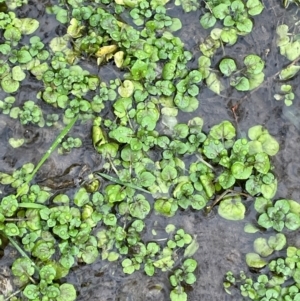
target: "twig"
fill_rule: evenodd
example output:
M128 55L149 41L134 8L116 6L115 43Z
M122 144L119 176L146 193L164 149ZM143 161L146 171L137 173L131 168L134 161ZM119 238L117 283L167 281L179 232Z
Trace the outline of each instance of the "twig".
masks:
M21 289L15 292L5 299L4 300L4 301L8 301L9 300L13 297L23 291Z
M208 212L210 212L214 206L218 204L225 196L233 196L242 195L246 197L249 197L249 195L241 192L237 192L233 190L229 189L225 191L218 197L217 198L213 203L211 206L207 206L209 207ZM230 193L232 194L229 194Z

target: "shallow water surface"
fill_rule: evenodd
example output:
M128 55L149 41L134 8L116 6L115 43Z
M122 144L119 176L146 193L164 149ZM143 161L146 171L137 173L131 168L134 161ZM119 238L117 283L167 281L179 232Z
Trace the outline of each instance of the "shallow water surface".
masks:
M273 76L288 63L279 53L276 43L276 27L283 23L289 24L298 21L300 13L296 14L296 7L292 5L285 11L281 6L278 0L264 1L265 8L262 14L255 18L255 25L251 34L239 38L238 44L220 50L213 61L214 66L224 55L233 57L241 61L246 54L254 53L260 55L265 61L265 82L255 91L242 93L230 88L223 91L220 97L203 86L199 94L200 106L197 112L180 115L183 122L194 116L204 117L204 131L206 132L214 125L224 120L229 120L235 124L241 136L245 136L249 127L258 124L265 126L280 143L280 151L273 160L274 170L279 180L279 186L276 198L292 198L299 202L300 198L299 178L300 168L299 144L300 140L300 85L295 85L299 80L299 75L292 80L295 96L294 104L290 107L285 107L284 103L274 99L278 77ZM152 213L147 222L149 226L146 230L149 240L152 225L158 225L162 230L169 222L183 228L197 239L199 248L194 256L199 265L196 271L197 281L188 291L188 301L211 300L225 301L242 299L236 291L230 296L224 292L222 284L224 275L229 269L237 273L241 270L248 271L245 261L245 254L252 251L252 244L255 236L244 233L243 228L246 222L256 219L251 204L247 204L248 209L245 220L237 222L228 221L219 217L215 207L209 215L189 210L179 213L171 219L163 218ZM140 271L128 276L123 273L119 263L110 263L99 259L92 265L80 264L74 268L68 278L77 288L79 301L160 301L169 300L170 285L168 279L168 273L160 273L150 278ZM39 159L52 143L60 129L52 130L30 126L22 126L3 114L0 117L0 149L1 171L10 172L28 162L37 163ZM68 176L68 168L73 165L83 166L87 165L93 171L98 170L104 161L93 149L90 132L91 123L76 126L77 133L83 142L83 147L72 151L70 155L62 157L55 152L46 162L35 179L37 183L56 177L61 181L70 182L70 189L75 187L70 180L77 177L76 171ZM183 27L177 34L195 57L189 65L190 69L196 69L199 55L199 45L209 31L202 29L199 23L200 10L187 15L170 3L170 15L180 17ZM67 30L44 11L47 1L30 1L28 5L17 11L23 16L38 18L41 23L38 34L44 37L44 43L48 42L55 36ZM98 69L94 61L87 60L82 62L82 67L100 76L104 82L115 76L116 68L109 64ZM39 82L33 80L26 83L18 95L18 100L34 98L36 93L43 88ZM10 265L15 255L11 247L6 247L4 257L0 260L1 274L8 278L6 267ZM26 143L20 149L12 149L8 144L8 138L13 137L26 137ZM289 243L300 247L300 241L296 234L288 234ZM9 193L10 188L0 187L3 194ZM67 178L58 178L66 174Z

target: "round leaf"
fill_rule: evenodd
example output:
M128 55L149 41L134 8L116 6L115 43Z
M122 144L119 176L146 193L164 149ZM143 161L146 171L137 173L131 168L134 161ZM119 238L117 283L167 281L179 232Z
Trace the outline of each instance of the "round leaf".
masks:
M250 176L252 172L253 166L246 166L244 163L240 162L235 162L231 167L231 171L233 176L237 179L248 179Z
M286 239L285 235L281 233L277 233L275 236L271 236L268 240L268 245L275 250L278 251L282 250L286 244Z
M24 18L19 20L21 20L21 27L19 28L22 34L27 35L31 34L36 31L39 26L39 21L35 19L29 18Z
M246 210L244 205L241 201L241 197L228 197L223 199L220 204L218 208L218 212L220 216L226 219L231 220L240 220L244 219L245 214L245 210Z
M11 75L6 75L1 81L1 86L3 90L7 93L11 93L16 92L19 88L19 82L13 79L12 79Z
M266 257L272 254L273 253L273 249L269 247L267 240L264 238L256 238L254 242L254 250L260 255L264 257Z
M76 298L76 291L73 285L68 283L65 283L60 286L60 295L57 297L57 301L74 301Z
M259 269L265 266L266 266L267 262L261 258L258 254L254 253L250 253L246 254L246 262L249 267L257 268Z
M230 76L237 68L235 63L233 59L226 58L221 60L219 67L221 72L226 76Z
M16 81L21 81L25 79L26 75L23 70L22 70L20 66L16 66L12 68L12 79Z

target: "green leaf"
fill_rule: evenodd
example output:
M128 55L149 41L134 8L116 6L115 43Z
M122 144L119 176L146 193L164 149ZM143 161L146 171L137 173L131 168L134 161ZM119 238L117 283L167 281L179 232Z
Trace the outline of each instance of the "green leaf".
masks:
M219 65L220 71L226 76L230 76L233 72L237 70L237 68L234 60L232 59L224 58L226 59L222 59Z
M37 30L39 26L39 21L35 19L29 18L23 18L19 20L21 21L21 27L19 28L22 34L27 35L31 34Z
M10 74L1 79L1 86L4 91L4 92L8 93L12 93L16 92L19 88L19 82L13 79Z
M198 107L199 106L199 102L196 97L191 96L178 92L175 97L174 100L175 105L182 111L185 112L191 112L195 111Z
M265 153L259 153L255 155L255 159L254 168L259 172L264 174L268 173L268 172L270 168L270 163L268 155Z
M194 272L197 266L197 261L193 259L189 258L190 259L186 259L183 263L183 267L184 271L189 273Z
M140 185L144 187L149 187L153 185L156 179L156 178L152 173L145 171L141 173L138 178L139 180Z
M147 216L150 211L151 208L149 203L142 194L137 194L135 197L133 202L129 204L129 211L132 216L135 217L142 219L143 219Z
M208 57L204 56L200 56L198 60L199 70L202 75L203 80L204 79L208 77L210 73L209 66L210 68L211 63L210 59Z
M300 219L299 215L298 215L294 213L288 213L286 216L285 222L285 226L289 229L295 231L293 230L297 230L300 226Z
M56 20L61 23L64 24L66 24L68 21L69 20L68 15L68 10L64 9L63 9L59 7L59 8L56 14Z
M203 153L206 157L210 159L214 159L221 155L225 149L223 144L220 142L222 141L210 139L208 137L204 143L203 149ZM215 134L214 136L216 136Z
M87 246L82 252L82 258L85 263L90 264L96 261L96 260L98 256L99 255L98 250L96 246Z
M273 248L271 248L268 244L267 240L264 238L260 238L262 237L255 239L254 244L254 248L255 252L256 252L260 255L264 257L266 257L272 254L273 252Z
M157 199L154 204L154 207L155 211L165 216L169 217L174 216L178 208L178 206L175 200L173 199Z
M107 185L105 188L105 192L108 199L109 203L119 202L123 200L126 197L126 193L120 185L114 184L110 184L112 185Z
M248 78L247 78L243 76L241 77L237 77L235 78L231 77L230 80L230 85L235 87L238 91L246 91L250 90L250 84Z
M16 66L12 68L12 79L16 81L21 81L25 79L26 75L23 70L22 70L20 66Z
M127 274L132 274L135 270L135 268L131 260L127 258L122 261L123 272Z
M292 78L299 72L300 68L300 66L296 65L291 65L286 68L282 69L279 74L279 78L282 80L287 80Z
M259 213L261 213L265 212L267 208L272 206L272 203L270 199L262 198L264 197L257 197L255 200L254 206L255 210Z
M32 60L32 56L30 55L29 51L25 50L22 50L22 49L18 51L17 55L17 59L19 63L24 64L25 64L31 61Z
M205 207L207 203L207 199L202 195L197 194L193 194L191 197L190 202L191 207L196 210L200 210Z
M216 73L211 72L206 79L206 83L208 88L212 91L217 94L221 94L220 93L224 88L220 81Z
M252 74L257 74L261 73L264 68L264 62L259 56L251 54L251 55L246 56L244 60L244 64L245 64L247 68L247 72L249 72Z
M287 241L285 235L282 233L278 233L274 236L271 236L268 240L268 245L275 250L278 251L282 250L285 246Z
M10 27L5 30L3 35L6 40L14 42L18 42L21 38L21 34L20 30L14 27Z
M225 197L221 202L218 208L218 214L222 217L229 220L240 220L244 219L246 209L243 203L242 202L240 197L236 196L237 197Z
M175 289L171 290L170 295L170 297L171 301L187 301L187 295L184 291L184 288L182 286L179 286L175 287Z
M264 197L268 199L272 199L275 195L277 190L277 179L275 179L273 183L267 184L262 184L261 187L261 191Z
M300 55L300 40L296 40L296 41L288 43L283 46L280 47L280 53L285 56L291 61L293 61L297 59Z
M300 283L300 269L298 268L297 268L294 273L293 276L294 281L298 284Z
M8 221L5 225L4 231L5 235L10 236L18 236L20 233L19 228L13 223L9 223Z
M260 229L254 225L252 224L247 223L244 228L244 232L249 233L256 233L260 231Z
M211 13L208 12L206 13L201 17L200 22L200 23L204 29L207 29L214 26L217 20L216 20L215 16Z
M246 166L244 163L240 162L235 162L231 167L231 171L233 176L237 179L248 179L250 176L252 172L253 166Z
M248 9L248 13L253 16L258 15L261 13L264 8L264 7L260 0L248 0L246 5Z
M198 237L195 236L191 243L187 246L184 252L184 257L190 257L194 255L199 248L199 243L198 243L196 238Z
M205 175L200 175L200 181L202 185L207 197L210 198L212 197L215 192L215 186L213 182L213 178L209 175L207 175L203 174Z
M221 185L223 189L227 189L233 186L235 182L235 178L229 171L225 171L218 177L218 181L220 185Z
M251 140L253 140L253 142L249 142L249 153L251 154L263 152L267 153L269 156L273 156L277 153L279 149L279 145L277 141L269 134L268 130L259 125L252 127L248 130L248 135Z
M60 295L57 297L57 301L72 301L76 300L76 291L73 285L68 283L64 283L59 287L60 291Z
M39 272L41 279L45 280L46 282L50 284L54 279L56 275L56 269L50 264L46 265L44 265L40 270Z
M225 18L225 16L229 13L228 4L222 4L222 3L212 7L212 11L214 16L218 19L222 19L221 20Z
M250 33L252 31L253 25L252 21L248 18L244 17L240 19L238 19L240 20L236 22L236 26L238 30L246 33Z
M133 95L134 89L134 85L132 81L128 80L124 80L123 84L118 88L118 92L122 98L127 98Z
M221 40L225 43L227 43L230 47L230 45L234 45L237 41L238 38L237 31L235 28L223 28L221 35Z
M26 297L30 300L38 299L38 298L40 294L39 287L37 285L29 284L25 287L25 288L23 292Z
M177 170L173 167L169 165L165 167L164 168L161 173L161 177L164 181L169 182L173 180L177 177Z
M69 37L67 36L64 36L60 37L56 37L51 40L49 45L50 47L53 52L58 52L66 50L68 47L68 43Z
M4 55L8 55L11 51L11 46L7 44L1 44L0 47L0 52Z
M70 25L68 26L67 33L73 38L78 38L82 36L82 31L83 27L79 25L81 25L81 22L76 19L77 18L72 18L70 21Z
M35 271L33 264L31 260L27 258L22 257L17 259L13 262L12 269L12 271L13 275L19 277L21 281L21 282L26 283L29 279L29 277L33 275Z
M264 79L264 74L262 71L261 73L255 74L253 74L249 75L249 79L248 77L249 83L249 89L252 90L258 87L263 83Z
M18 139L12 138L10 138L8 142L9 142L9 143L13 148L17 148L23 145L25 141L25 139L23 138Z
M172 32L174 32L180 30L182 28L182 24L180 19L178 18L172 18L172 25L171 25L167 28Z
M246 256L246 262L249 267L257 268L259 269L265 266L266 266L267 262L258 255L259 254L253 253L247 253Z
M76 193L74 196L74 202L78 207L82 207L83 206L89 202L89 194L84 187L81 187Z
M133 135L134 134L132 129L127 127L121 126L120 126L115 129L109 132L109 137L116 140L121 143L130 143L131 139L132 139Z
M134 80L139 80L145 77L147 73L148 69L148 64L141 60L137 60L133 65L131 68L131 73Z
M230 122L226 120L212 127L209 133L210 136L215 139L222 140L224 139L229 140L233 139L236 135L236 132L234 127L231 122Z
M290 206L290 212L294 213L298 215L300 215L300 204L297 202L293 200L287 200Z
M264 213L260 215L257 221L259 225L267 229L273 226L273 222L272 221L269 217L267 213Z

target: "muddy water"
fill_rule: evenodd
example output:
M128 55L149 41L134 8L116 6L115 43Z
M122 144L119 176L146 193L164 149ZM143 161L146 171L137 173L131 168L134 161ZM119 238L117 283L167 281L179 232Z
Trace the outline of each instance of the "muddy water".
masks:
M282 9L278 0L263 1L266 8L261 15L255 18L255 26L252 34L239 39L238 43L232 47L225 47L224 52L220 51L213 61L215 65L224 54L241 61L246 54L254 53L262 56L266 63L265 73L266 79L264 84L254 92L238 93L230 88L222 92L222 96L217 96L204 87L198 96L201 103L199 110L192 115L204 116L204 131L225 119L234 122L241 135L245 135L249 127L258 124L264 125L280 143L281 148L278 154L273 160L274 170L279 180L279 187L276 198L292 198L300 202L299 176L300 172L300 94L299 75L290 82L294 85L295 98L293 106L288 108L281 102L277 102L274 97L278 80L274 75L284 66L288 64L279 54L275 41L276 26L285 23L289 25L300 20L300 14L296 14L296 8L293 4L286 10ZM152 214L148 221L150 226L156 222L163 228L167 223L174 223L196 237L200 247L194 256L199 264L196 274L198 281L188 293L189 301L210 300L241 300L236 291L232 296L226 295L222 287L223 275L229 270L236 272L248 270L245 264L245 254L252 251L253 236L243 232L243 227L246 222L254 219L253 211L249 203L246 220L239 222L232 222L221 219L214 210L208 217L201 212L188 211L180 213L170 220ZM170 288L166 273L156 275L150 278L139 272L129 276L123 274L119 263L109 263L99 260L91 265L80 265L75 268L68 279L77 287L80 301L147 301L153 300L160 301L169 300L169 292ZM60 129L42 129L32 126L21 126L4 115L0 115L0 149L1 171L9 172L29 161L35 163L48 148ZM102 164L101 159L92 148L90 133L90 124L78 126L76 130L83 142L83 147L78 150L73 150L69 156L62 158L54 153L36 177L37 182L63 175L66 169L73 164L89 165L94 171ZM196 68L199 55L199 44L209 32L200 28L199 21L200 11L184 15L181 10L170 5L170 15L181 17L183 28L178 34L195 57L189 67ZM40 1L31 1L27 7L20 11L19 16L26 16L38 18L42 25L38 32L44 36L44 42L49 42L51 38L66 30L61 26L57 26L52 17L47 16L44 11L46 2ZM9 246L0 262L0 279L7 279L9 274L8 268L16 254ZM20 94L18 99L29 99L42 88L38 82L28 82ZM8 146L8 139L13 136L26 138L26 144L19 149L13 149ZM108 80L114 70L109 65L97 70L103 81ZM300 247L300 238L295 233L288 236L290 243ZM88 70L93 71L93 65L86 62L85 65ZM192 114L182 116L182 121L190 119ZM10 189L1 187L4 196ZM234 117L232 109L236 104L237 109Z

